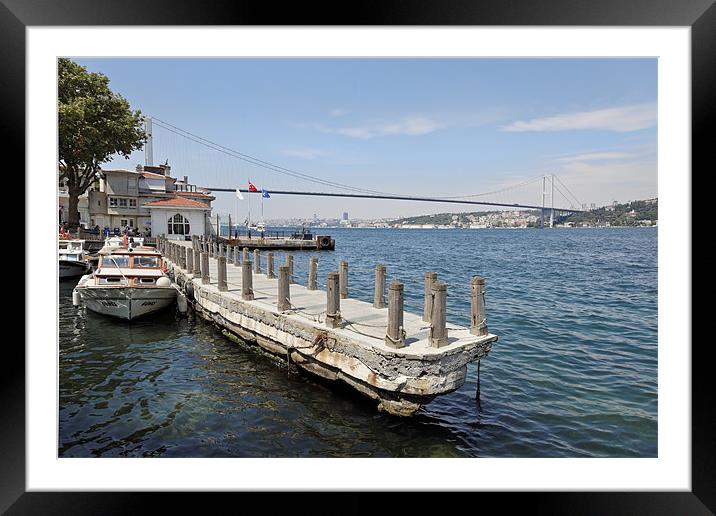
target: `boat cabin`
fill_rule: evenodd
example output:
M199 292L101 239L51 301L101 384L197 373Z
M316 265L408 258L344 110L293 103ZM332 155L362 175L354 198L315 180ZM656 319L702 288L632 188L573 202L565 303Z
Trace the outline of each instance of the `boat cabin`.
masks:
M158 279L164 277L162 255L153 248L140 246L132 248L105 247L99 253L99 263L94 274L97 285L150 286L156 285Z
M59 258L60 260L75 261L84 261L84 240L60 240L58 248Z

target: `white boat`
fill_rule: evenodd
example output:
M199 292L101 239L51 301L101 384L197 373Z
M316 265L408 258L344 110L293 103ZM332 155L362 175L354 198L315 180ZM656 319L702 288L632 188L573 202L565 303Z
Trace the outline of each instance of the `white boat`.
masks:
M113 236L111 237L106 237L104 245L106 247L125 247L130 244L134 244L136 246L142 246L144 241L143 237L128 237L126 242L123 236Z
M115 246L107 245L99 251L99 262L94 273L83 276L73 291L73 302L76 306L81 303L90 310L100 313L129 320L152 313L168 306L175 301L177 293L169 277L165 274L162 255L155 248L129 244L125 246Z
M81 276L87 274L91 269L91 264L88 260L87 254L84 250L84 240L69 240L64 239L59 240L58 251L59 273L59 278L68 278Z
M248 228L249 229L253 231L261 232L265 232L265 226L263 222L259 222L259 223L249 225Z

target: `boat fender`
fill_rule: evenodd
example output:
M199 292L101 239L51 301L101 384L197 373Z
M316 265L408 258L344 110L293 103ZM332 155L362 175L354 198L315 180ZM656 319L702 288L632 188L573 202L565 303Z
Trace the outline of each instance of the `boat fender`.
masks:
M80 304L80 296L78 291L77 290L73 290L72 297L73 306L79 306Z
M177 295L177 307L179 312L183 314L187 312L188 308L188 304L187 299L183 294L179 293Z
M156 285L160 287L167 287L171 286L171 280L167 277L161 277L156 281Z

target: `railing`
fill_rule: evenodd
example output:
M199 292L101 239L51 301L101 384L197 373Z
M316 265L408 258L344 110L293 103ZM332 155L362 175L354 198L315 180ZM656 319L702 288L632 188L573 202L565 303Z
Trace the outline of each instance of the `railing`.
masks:
M233 230L230 237L226 235L222 235L221 238L240 238L259 239L263 238L288 239L311 240L314 239L314 235L309 232L286 230L268 230L262 232L243 228Z

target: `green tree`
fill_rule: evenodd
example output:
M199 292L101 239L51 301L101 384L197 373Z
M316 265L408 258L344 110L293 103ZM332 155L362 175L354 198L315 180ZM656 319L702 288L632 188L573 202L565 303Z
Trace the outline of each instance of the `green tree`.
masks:
M127 100L109 89L109 79L101 73L91 73L84 67L66 58L59 58L58 63L58 121L59 143L59 178L66 181L69 197L68 225L74 229L79 225L78 199L96 179L102 163L109 161L112 156L118 154L128 158L133 150L141 149L147 138L143 126L143 118L140 111L132 111Z

